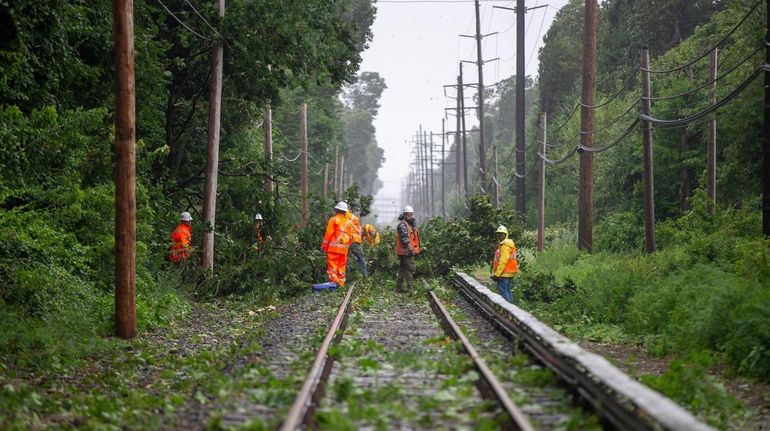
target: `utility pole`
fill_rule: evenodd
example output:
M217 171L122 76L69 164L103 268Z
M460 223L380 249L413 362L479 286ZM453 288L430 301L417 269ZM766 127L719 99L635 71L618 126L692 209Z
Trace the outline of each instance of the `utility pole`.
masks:
M463 176L465 199L465 206L468 207L470 198L468 176L468 168L467 145L466 132L465 111L464 90L462 61L460 62L459 87L459 96L461 108L459 114L461 117L462 141Z
M300 132L301 154L301 226L303 227L307 224L308 208L308 153L307 130L307 103L302 103L300 107Z
M339 186L340 188L339 193L340 199L342 199L344 194L345 188L344 182L345 166L345 153L341 154L340 169Z
M205 180L203 214L204 231L202 237L202 267L210 273L213 271L215 228L216 200L221 112L221 102L223 59L223 46L221 40L217 40L213 43L211 55L211 72L208 129L208 151ZM219 18L224 18L225 6L224 0L217 0Z
M433 136L433 132L431 132L429 142L426 138L426 144L429 145L429 153L428 157L430 185L430 208L431 216L435 216L435 202L434 173L434 160L433 149L434 145Z
M339 195L339 185L338 181L339 173L339 145L338 142L335 146L335 162L333 180L333 189L335 194Z
M446 139L445 120L446 119L442 118L442 136L441 159L441 213L443 218L446 218L446 211L445 198L446 194L445 189L445 151Z
M583 48L581 111L581 131L592 131L594 127L594 112L591 106L595 105L595 94L597 43L596 33L597 5L596 0L585 0ZM580 151L580 162L578 232L578 248L592 253L592 238L593 222L592 218L593 204L593 156L591 152ZM581 133L580 139L582 147L589 148L594 147L594 133Z
M717 130L716 119L714 115L707 121L707 213L714 214L716 203L716 136ZM718 48L715 47L710 54L708 82L711 82L710 89L710 100L712 105L716 105L716 80L717 74Z
M322 197L325 198L327 197L328 189L328 181L329 167L329 163L325 162L324 166L323 175Z
M525 29L525 15L527 11L548 6L544 5L527 8L524 0L516 0L516 5L514 9L498 6L492 6L495 8L513 10L516 15L516 69L515 122L516 137L515 142L515 171L516 211L523 215L526 209L526 185L525 141L526 137L525 132L525 86L526 82L525 59Z
M463 112L461 108L461 102L460 97L462 93L461 88L462 84L460 76L458 74L457 83L458 88L457 91L457 97L455 139L455 183L457 191L458 200L462 194L462 173L461 169L462 157L462 146L460 134L461 132L461 116ZM462 63L459 64L462 68Z
M545 227L544 218L545 194L545 162L547 135L547 113L542 111L539 130L538 130L540 153L542 157L539 162L538 206L538 211L537 216L538 220L537 241L537 251L541 253L544 249L544 231Z
M654 215L653 159L652 138L652 125L650 121L642 120L643 143L644 159L644 217L645 239L645 249L646 253L653 253L656 249ZM642 67L642 113L647 116L651 116L650 86L649 57L649 50L645 47L643 52Z
M525 73L525 17L526 9L524 0L517 0L516 7L516 23L517 33L516 40L517 44L516 53L516 112L515 127L516 131L515 172L518 173L515 180L516 184L516 209L520 214L524 214L525 210L525 153L525 84L526 80Z
M495 209L499 209L500 205L500 193L498 177L498 167L497 150L496 145L492 145L493 157L493 182L492 186L493 196L493 202Z
M264 144L264 155L265 159L271 167L271 171L267 173L272 175L272 162L273 158L272 137L272 111L270 103L268 102L263 120ZM265 186L268 196L272 195L273 187L272 180L268 177L265 181ZM271 71L271 65L268 65L268 71Z
M136 127L135 106L135 75L134 50L133 0L113 0L115 74L115 209L115 325L116 335L123 340L135 338L137 329L136 317L136 178L135 131Z
M764 120L763 133L764 137L763 148L763 193L762 208L763 232L766 237L770 237L770 70L765 70L764 83ZM766 30L765 53L765 63L770 65L770 2L766 2Z
M476 35L477 55L478 83L478 106L479 128L479 166L480 172L481 194L486 193L486 181L487 181L485 148L484 137L484 99L483 68L484 62L482 58L482 39L480 21L479 4L479 0L475 0Z

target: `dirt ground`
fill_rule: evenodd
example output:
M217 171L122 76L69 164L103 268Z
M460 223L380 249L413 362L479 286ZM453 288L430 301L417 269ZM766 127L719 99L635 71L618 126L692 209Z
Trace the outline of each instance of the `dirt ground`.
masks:
M770 385L752 381L743 378L732 376L724 369L712 369L712 374L726 389L729 393L755 413L747 422L730 429L745 431L765 431L770 430ZM650 374L659 375L668 370L670 359L651 357L646 354L644 350L634 346L619 345L586 341L579 341L581 347L601 355L628 374L635 377Z

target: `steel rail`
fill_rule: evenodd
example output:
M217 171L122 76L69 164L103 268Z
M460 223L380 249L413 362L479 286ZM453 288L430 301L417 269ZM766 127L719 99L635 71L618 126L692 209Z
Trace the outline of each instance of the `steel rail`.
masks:
M506 335L516 340L517 344L553 371L607 422L617 429L630 430L713 431L711 427L699 421L695 417L668 398L640 383L621 371L601 356L586 351L527 312L508 302L465 273L457 271L451 280L461 293L486 314L487 318Z
M312 365L304 381L303 385L286 418L279 428L282 431L293 431L300 428L302 424L307 425L311 423L316 404L322 395L324 386L333 365L333 359L327 354L332 343L338 343L342 336L342 331L345 327L348 313L348 305L354 289L351 285L324 339Z
M478 383L481 393L488 399L496 401L508 415L509 420L507 429L526 431L535 431L528 418L510 398L502 385L489 368L448 312L434 292L430 291L428 296L431 307L449 336L454 339L460 341L464 350L472 360L474 367L478 372L480 376Z

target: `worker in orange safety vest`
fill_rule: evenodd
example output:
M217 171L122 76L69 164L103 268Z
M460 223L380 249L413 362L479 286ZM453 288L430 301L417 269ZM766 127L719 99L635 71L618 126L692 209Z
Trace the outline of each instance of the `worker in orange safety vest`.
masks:
M517 248L512 240L508 238L509 232L505 226L500 225L496 232L498 246L494 256L491 278L497 283L501 296L509 302L513 303L512 286L514 279L518 272Z
M402 214L398 218L399 222L396 231L396 241L395 245L396 253L399 259L399 271L396 283L396 290L399 294L405 292L403 288L404 281L406 281L407 289L411 292L413 288L414 275L416 270L415 263L415 256L421 252L421 244L413 209L410 205L404 207Z
M351 220L347 217L348 209L347 202L341 201L334 207L335 215L329 219L321 247L322 251L327 256L327 275L330 282L334 282L341 287L345 285L346 277L345 279L348 250L352 243Z
M181 213L179 225L176 228L171 235L171 243L169 250L168 260L176 263L187 260L193 250L192 244L192 229L191 227L192 217L189 212L186 211Z
M355 215L353 211L349 211L347 216L351 223L351 234L353 243L351 245L348 253L354 257L362 273L364 278L368 278L368 273L362 243L362 232L359 217ZM353 208L354 212L357 208Z

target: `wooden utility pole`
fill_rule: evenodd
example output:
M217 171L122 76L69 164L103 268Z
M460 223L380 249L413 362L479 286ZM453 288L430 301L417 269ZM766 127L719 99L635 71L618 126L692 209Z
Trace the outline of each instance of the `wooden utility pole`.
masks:
M113 5L115 72L115 132L115 300L115 321L116 335L123 339L135 338L137 329L136 320L136 213L135 98L134 36L133 21L133 0L114 0Z
M326 199L328 192L328 181L329 167L329 163L325 161L323 173L323 178L322 197Z
M273 155L272 136L272 110L269 104L268 104L263 120L264 142L264 156L269 165L272 166ZM265 188L268 195L271 195L273 190L273 181L268 177L265 181ZM267 173L272 174L272 170Z
M465 205L467 209L470 197L468 175L468 166L467 147L465 113L464 88L463 71L462 62L460 62L459 87L459 96L461 108L459 114L461 116L462 144L463 181L464 185Z
M446 157L445 153L446 139L445 120L446 119L442 118L442 136L441 159L441 213L443 218L446 218L447 214L446 211L445 198L446 194L445 187L445 157Z
M307 129L307 103L302 103L300 107L300 127L301 161L301 226L303 227L307 224L308 208L308 152Z
M339 188L340 186L339 194L340 200L341 198L342 200L345 189L344 183L345 165L345 156L344 152L342 153L340 157L340 169Z
M461 88L462 83L458 74L457 83L457 97L455 139L455 185L456 185L458 200L462 195L462 173L461 169L462 157L462 146L460 134L461 132L461 116L462 114L460 97L462 93Z
M642 120L642 125L644 160L644 217L645 239L645 250L648 254L656 251L655 229L653 173L652 126L651 121ZM649 50L645 47L643 51L642 68L642 113L648 117L651 115L649 57Z
M430 184L430 212L431 216L435 216L435 205L434 170L434 159L433 148L434 146L433 133L431 130L429 140L426 139L426 143L429 147L429 151L426 151L428 158L427 162L429 167L428 171Z
M486 185L487 179L484 134L484 93L483 70L484 62L482 58L482 39L479 9L479 0L475 0L476 35L477 55L478 85L478 106L479 128L479 163L481 191L482 195L486 193Z
M709 214L713 214L715 210L716 200L716 119L714 115L708 120L707 127L707 210ZM709 71L708 81L711 83L710 88L710 97L712 105L716 104L716 80L717 74L718 48L714 48L710 54Z
M581 131L594 131L594 111L590 106L595 106L595 80L597 49L596 22L597 18L597 0L585 0L585 9L583 44L581 127ZM580 155L578 242L578 248L592 253L592 236L593 222L592 218L593 204L593 156L591 152L582 151ZM595 138L593 133L581 133L581 145L586 148L593 148Z
M526 80L525 75L525 15L527 11L524 0L517 0L516 7L516 27L517 31L516 42L517 46L516 51L516 101L515 125L516 133L515 169L516 177L515 181L516 195L516 211L523 215L526 209L525 176L524 178L526 168L525 159L525 84Z
M543 156L539 162L538 201L538 211L537 216L538 220L537 241L537 251L541 253L544 249L544 231L545 227L544 218L545 194L545 168L546 164L544 159L546 154L547 132L547 113L542 111L539 130L538 130L540 154Z
M763 232L766 237L770 237L770 70L765 70L764 83L764 117L763 134L764 138L763 147L763 160L762 164L763 180L763 193L762 208ZM770 2L766 2L766 29L765 52L765 63L770 65Z
M498 171L497 146L493 144L492 148L493 154L493 182L492 186L493 198L493 202L495 209L499 209L500 205L500 193L498 177L499 174Z
M339 195L339 187L338 183L339 169L339 144L335 144L335 162L333 180L333 189L335 193Z
M201 266L209 272L213 271L214 252L216 200L218 168L220 129L222 77L223 67L223 44L218 40L213 43L211 55L211 73L209 101L208 136L208 150L205 177L203 214L203 222L204 226L201 245L202 253ZM224 17L225 7L224 0L216 0L220 19Z

